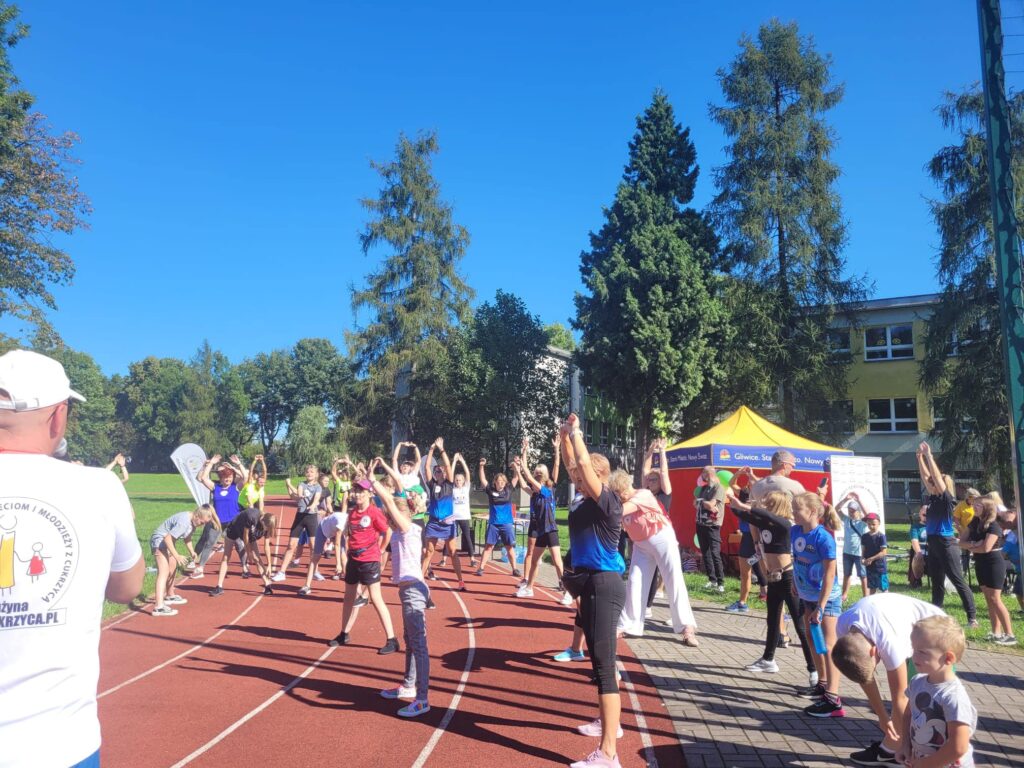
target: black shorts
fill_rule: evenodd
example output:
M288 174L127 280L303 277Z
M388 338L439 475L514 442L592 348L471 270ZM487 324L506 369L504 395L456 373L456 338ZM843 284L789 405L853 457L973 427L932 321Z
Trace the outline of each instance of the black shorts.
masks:
M380 560L368 561L361 561L350 558L347 562L344 579L346 584L356 585L360 584L365 585L370 585L381 581Z
M318 517L316 512L300 514L296 516L290 531L290 538L295 539L300 537L302 530L305 530L309 538L310 542L314 542L318 524Z
M974 554L976 575L979 585L991 589L1003 589L1006 573L1006 562L1001 551Z
M751 557L755 554L755 550L752 535L749 531L743 532L739 546L738 553L739 557L743 558L747 558Z
M560 547L560 542L557 531L546 533L541 533L535 529L528 531L528 538L536 540L535 546L539 548L552 547Z

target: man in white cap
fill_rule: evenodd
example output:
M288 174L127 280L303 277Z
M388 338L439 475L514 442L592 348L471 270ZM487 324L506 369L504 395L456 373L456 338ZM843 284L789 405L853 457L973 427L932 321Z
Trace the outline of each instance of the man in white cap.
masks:
M0 768L19 766L91 767L99 765L100 729L95 701L99 670L98 646L104 598L128 604L141 591L144 565L127 495L116 476L102 468L89 468L58 460L53 455L65 449L64 436L71 400L84 401L73 389L59 362L33 352L16 349L0 357L0 656Z

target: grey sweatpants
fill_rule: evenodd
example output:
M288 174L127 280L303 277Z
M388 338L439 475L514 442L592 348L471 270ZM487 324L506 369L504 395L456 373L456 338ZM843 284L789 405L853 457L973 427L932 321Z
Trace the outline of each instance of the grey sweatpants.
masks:
M426 584L420 581L406 581L399 584L399 593L402 609L406 655L405 677L403 683L404 687L416 687L416 699L425 702L428 698L430 660L427 645L425 618L425 611L430 592Z

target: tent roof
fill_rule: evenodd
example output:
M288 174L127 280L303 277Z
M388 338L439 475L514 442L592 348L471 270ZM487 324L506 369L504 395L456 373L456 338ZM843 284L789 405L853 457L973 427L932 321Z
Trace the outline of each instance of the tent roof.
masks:
M719 444L749 446L774 446L796 450L836 453L850 453L849 449L837 448L812 441L794 434L771 422L745 406L741 406L731 415L707 431L687 440L672 445L666 451L671 451L682 448L704 447Z

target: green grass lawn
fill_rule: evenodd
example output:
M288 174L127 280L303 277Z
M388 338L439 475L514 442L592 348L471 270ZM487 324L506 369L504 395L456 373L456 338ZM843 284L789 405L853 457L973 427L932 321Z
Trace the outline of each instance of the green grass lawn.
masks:
M148 567L154 566L147 541L153 531L164 519L177 512L193 509L194 503L179 474L133 474L126 485L136 516L136 530ZM1000 648L983 641L990 628L985 600L975 584L974 590L980 629L966 630L966 616L955 593L947 595L944 609L963 624L969 640L989 648ZM686 574L687 587L693 598L726 605L738 599L739 579L733 576L727 577L725 594L703 590L706 578L702 573ZM890 591L905 593L926 601L931 600L929 587L914 589L908 585L906 561L890 563ZM891 551L907 551L909 547L909 524L889 523L886 528ZM1014 634L1024 642L1024 619L1013 595L1003 595L1013 620ZM562 552L568 551L568 508L558 508L557 514ZM267 485L267 495L284 495L286 490L283 476L272 476ZM103 618L114 616L126 610L125 606L106 603ZM154 589L154 574L147 573L143 589L145 596L152 596ZM859 582L855 581L849 592L848 605L862 597ZM762 610L755 587L752 591L751 608L755 611ZM1016 652L1024 654L1024 646ZM475 514L484 509L473 509Z

